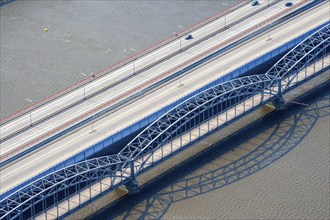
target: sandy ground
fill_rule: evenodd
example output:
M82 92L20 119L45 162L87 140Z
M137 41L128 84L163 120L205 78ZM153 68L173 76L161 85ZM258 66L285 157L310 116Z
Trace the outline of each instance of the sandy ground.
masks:
M249 131L244 132L243 135L227 141L156 181L145 188L141 193L129 197L97 214L93 219L200 219L330 219L330 139L329 135L330 127L330 95L329 91L318 98L307 107L295 107L284 113L277 113Z

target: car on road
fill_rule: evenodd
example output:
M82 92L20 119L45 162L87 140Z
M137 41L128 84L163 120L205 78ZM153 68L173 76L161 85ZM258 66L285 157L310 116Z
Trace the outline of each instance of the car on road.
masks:
M187 40L189 40L193 38L191 34L189 34L184 38Z
M294 4L291 2L286 2L285 5L286 7L290 7Z
M253 6L255 6L259 4L259 1L257 0L253 0L251 4Z

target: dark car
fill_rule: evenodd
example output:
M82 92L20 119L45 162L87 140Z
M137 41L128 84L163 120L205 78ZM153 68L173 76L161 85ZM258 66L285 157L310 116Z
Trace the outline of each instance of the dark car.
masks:
M259 4L258 0L253 0L251 4L253 6L255 6Z
M292 2L288 2L286 3L285 4L286 7L290 7L294 4Z
M189 34L184 38L187 40L189 40L193 38L191 34Z

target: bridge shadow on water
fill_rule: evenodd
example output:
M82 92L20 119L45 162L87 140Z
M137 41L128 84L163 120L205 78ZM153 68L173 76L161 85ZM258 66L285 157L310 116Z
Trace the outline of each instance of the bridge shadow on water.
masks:
M162 218L169 208L172 203L190 198L219 189L253 174L270 165L287 154L302 141L315 125L317 121L330 115L330 83L327 84L303 97L297 101L309 104L308 106L296 105L291 105L285 111L275 112L214 146L208 150L193 158L171 171L161 176L151 183L142 188L140 193L128 196L114 204L102 210L89 219L111 219L115 218L126 219L157 219Z

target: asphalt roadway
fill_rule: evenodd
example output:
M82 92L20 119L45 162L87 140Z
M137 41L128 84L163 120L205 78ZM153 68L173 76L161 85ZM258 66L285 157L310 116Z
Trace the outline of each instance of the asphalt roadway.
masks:
M268 40L268 34L259 37L222 55L215 60L200 68L190 72L181 78L181 83L184 85L179 87L180 81L173 81L160 89L143 97L136 102L122 108L93 124L93 128L95 132L90 133L91 127L85 127L71 135L48 145L34 154L17 162L13 165L7 167L1 171L1 191L4 192L35 175L83 150L102 139L122 129L168 104L206 84L270 50L328 20L328 7L323 5L315 8L307 12L276 28L271 31L271 40ZM242 30L243 27L235 27L226 30L227 34L223 33L212 38L212 42L209 42L202 47L210 46ZM110 90L109 94L118 94L119 91L124 91L135 86L136 82L132 81L128 81L121 84L119 90ZM143 81L151 77L155 74L155 70L149 72L145 72L134 77L138 81ZM93 103L99 103L104 100L104 96L97 96L85 102L85 106L89 107ZM188 50L181 54L183 59L199 52L198 45L190 51ZM262 14L263 18L272 11L274 13L284 9L279 5ZM30 130L38 131L50 128L47 126L38 125ZM58 123L54 119L48 121L54 120L52 123ZM241 56L235 56L238 52Z

